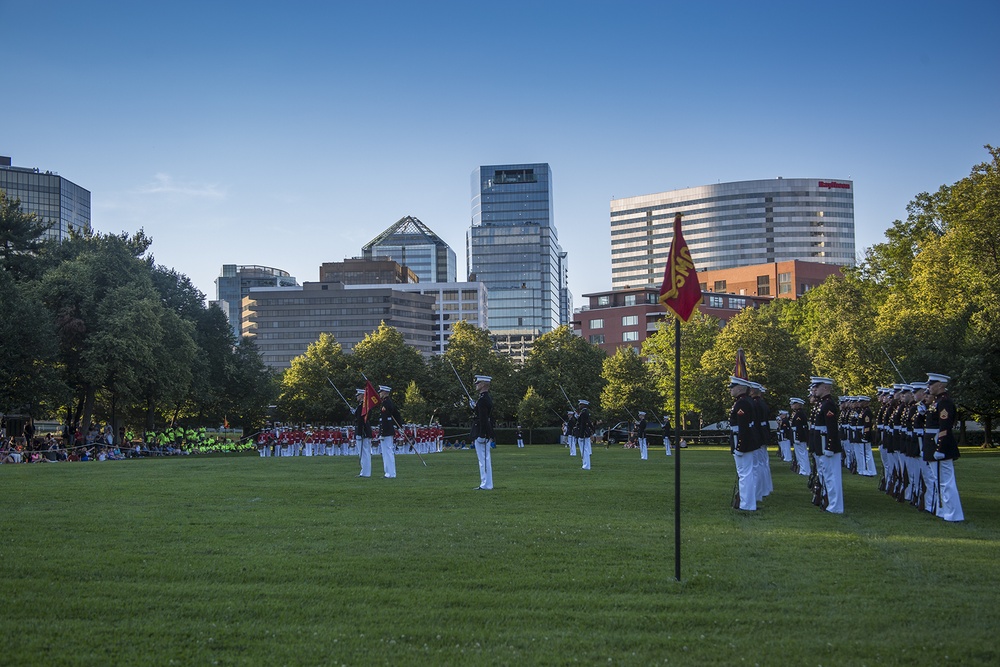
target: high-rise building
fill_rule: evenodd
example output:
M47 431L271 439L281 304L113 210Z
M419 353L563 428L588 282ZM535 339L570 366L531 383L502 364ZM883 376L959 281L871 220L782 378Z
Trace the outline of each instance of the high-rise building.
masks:
M242 300L250 294L250 289L260 287L286 287L298 285L296 279L287 272L276 268L254 265L223 265L221 275L215 280L216 290L216 300L225 304L224 309L237 339L241 336Z
M683 213L683 233L698 271L706 271L797 260L847 266L855 264L855 242L853 181L834 179L774 179L715 184L613 200L610 205L612 289L661 284L672 238L672 225L675 213Z
M455 283L457 274L456 254L446 243L417 218L410 216L406 216L395 223L376 237L362 248L362 257L366 259L389 258L410 269L415 273L421 283Z
M20 199L22 212L36 214L40 222L51 225L42 238L61 241L68 237L71 231L89 230L91 225L91 193L85 189L51 171L41 171L37 168L26 168L12 166L10 157L0 156L0 187L10 200Z
M419 279L413 270L392 259L378 258L351 258L338 262L324 262L320 267L320 282L338 282L346 285L391 284L418 283Z
M560 247L553 217L552 176L548 163L482 166L472 172L472 223L467 235L467 260L470 280L485 283L488 293L489 327L492 332L535 335L547 332L569 322L572 309L572 298L568 288L567 254Z

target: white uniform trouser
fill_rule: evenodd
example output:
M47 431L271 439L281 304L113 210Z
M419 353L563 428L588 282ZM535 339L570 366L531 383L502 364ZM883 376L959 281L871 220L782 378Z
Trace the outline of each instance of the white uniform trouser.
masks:
M926 485L923 509L936 514L940 503L940 487L938 486L936 461L934 462L921 461L923 467L921 472Z
M907 499L911 499L913 495L917 493L920 479L920 470L922 462L918 457L906 456L904 457L906 472L909 478L909 485L907 491Z
M826 511L833 513L843 513L844 509L842 483L842 453L836 453L831 456L822 456L823 462L821 472L825 489L827 494L828 504Z
M936 515L946 521L956 522L964 520L964 515L958 491L953 460L943 460L932 464L939 470L937 487L939 488L940 498L937 509Z
M859 448L858 457L858 474L864 476L874 476L878 473L875 465L870 443L861 441L861 443L857 443Z
M734 452L733 453L738 479L739 498L740 502L739 509L753 511L757 510L757 483L755 477L754 452Z
M260 457L265 457L269 456L269 447L265 445L266 446L262 447L259 451Z
M570 450L570 456L577 456L576 445L576 437L571 435L567 437Z
M517 444L518 448L522 448L524 447L524 443L523 438L520 438L520 436L517 440Z
M371 440L367 438L356 437L355 440L360 452L360 460L361 468L360 477L371 477Z
M486 490L493 490L493 481L491 459L491 449L489 439L480 437L475 439L474 444L476 451L478 460L480 476L480 488Z
M587 470L591 470L591 440L588 436L587 438L579 438L580 449L582 458L582 469Z
M807 443L794 440L793 443L793 451L798 467L798 474L805 476L809 476L811 467L809 463L809 457Z
M648 454L647 439L644 437L639 439L640 455L641 460L648 460Z
M395 449L393 441L393 436L388 435L381 438L381 442L380 449L383 463L384 475L387 478L396 478L395 453Z
M791 446L789 440L779 440L778 443L779 448L783 461L788 462L792 462Z
M672 456L671 449L671 441L668 436L664 435L664 439L665 453L666 456Z
M768 452L765 446L746 454L752 458L754 469L754 476L756 487L756 499L759 501L770 494L773 489L773 485L770 474Z

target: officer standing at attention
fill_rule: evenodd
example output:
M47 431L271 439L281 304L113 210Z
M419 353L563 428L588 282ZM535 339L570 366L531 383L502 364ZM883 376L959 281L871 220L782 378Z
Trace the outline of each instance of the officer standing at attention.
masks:
M470 401L470 407L473 412L471 434L477 454L480 476L480 484L475 490L493 490L493 483L490 442L494 437L492 409L493 405L492 397L489 392L491 384L491 376L477 375L473 378L475 389L479 394L479 399Z
M936 446L932 456L936 462L937 484L940 500L937 505L936 515L946 521L957 522L965 520L955 477L954 462L961 456L953 432L956 410L955 403L948 393L949 376L936 373L928 373L928 390L935 400L928 412L935 414L938 429L935 439Z
M395 478L396 474L394 441L395 425L402 423L402 417L390 396L391 386L379 385L380 406L381 410L379 417L380 449L383 463L384 477L389 478Z
M581 399L578 402L578 409L576 415L577 422L575 431L577 443L579 445L583 464L581 469L586 470L591 470L591 437L592 431L589 408L589 401Z
M637 422L636 433L640 450L640 460L648 460L648 451L646 433L647 423L646 416L646 412L639 410L638 415L639 421Z
M571 411L567 411L567 421L565 421L567 438L567 443L570 449L570 455L575 457L577 454L576 430L577 420L575 411L569 410Z
M371 440L373 435L371 426L368 422L368 415L363 413L365 389L356 389L356 397L358 404L352 411L354 418L355 440L360 452L359 456L361 467L361 471L358 477L369 478L371 474Z
M789 400L791 413L789 417L792 431L792 445L798 474L808 477L812 466L809 462L809 454L807 446L809 434L809 424L804 406L805 402L802 398L793 397Z
M749 397L750 381L731 375L729 387L730 393L734 400L729 417L731 433L731 450L734 457L737 474L738 506L740 510L753 511L757 510L757 482L755 478L754 453L760 446L758 442L759 433L754 426L754 407Z
M814 413L814 421L813 426L819 437L820 452L824 460L821 470L825 492L828 500L826 511L839 514L844 512L842 484L842 465L843 449L839 438L838 419L838 408L831 395L833 380L825 377L811 377L812 391L817 400L819 407Z

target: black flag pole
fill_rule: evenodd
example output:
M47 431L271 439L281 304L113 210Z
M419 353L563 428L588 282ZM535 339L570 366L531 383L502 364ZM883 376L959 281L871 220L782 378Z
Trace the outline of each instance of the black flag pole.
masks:
M681 333L680 318L675 316L675 402L674 411L675 415L674 428L675 432L674 449L675 504L674 511L675 535L675 580L681 582L681 527L680 508L681 496L680 492L681 484L681 469L680 465L681 449L680 436L681 432L680 411L680 381Z

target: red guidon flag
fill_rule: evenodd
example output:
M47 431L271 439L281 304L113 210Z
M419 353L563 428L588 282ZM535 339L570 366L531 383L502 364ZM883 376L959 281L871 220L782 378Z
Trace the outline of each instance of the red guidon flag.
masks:
M737 352L734 368L732 375L735 377L748 380L749 378L746 366L745 354L743 348L739 348Z
M660 294L659 302L684 322L688 321L701 300L701 291L697 278L697 274L686 243L683 238L681 228L681 214L677 213L674 220L673 237Z
M372 410L378 407L380 402L380 398L377 391L370 381L366 381L364 398L362 405L362 415L367 415Z

